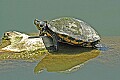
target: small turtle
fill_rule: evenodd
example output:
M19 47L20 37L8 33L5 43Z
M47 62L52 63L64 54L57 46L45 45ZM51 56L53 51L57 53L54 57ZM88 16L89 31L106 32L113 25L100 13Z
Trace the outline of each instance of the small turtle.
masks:
M61 18L55 19L48 22L49 21L43 21L36 19L35 18L34 23L40 32L39 36L43 36L46 35L51 37L53 42L54 46L50 46L53 47L53 51L57 51L58 49L58 42L68 43L68 44L80 46L85 47L95 47L96 43L97 45L100 40L100 37L96 31L89 25L85 22L81 20L74 18L67 17L63 17Z

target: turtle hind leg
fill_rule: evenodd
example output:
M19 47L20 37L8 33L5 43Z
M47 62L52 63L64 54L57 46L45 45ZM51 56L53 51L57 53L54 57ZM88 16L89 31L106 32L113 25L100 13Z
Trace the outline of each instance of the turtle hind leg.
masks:
M99 40L91 43L92 48L96 49L98 47L96 46L100 41Z

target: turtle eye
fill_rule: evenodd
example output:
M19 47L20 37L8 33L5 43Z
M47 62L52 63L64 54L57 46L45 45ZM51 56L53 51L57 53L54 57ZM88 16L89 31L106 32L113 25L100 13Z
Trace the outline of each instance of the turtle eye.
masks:
M40 21L40 27L44 27L45 23L42 21Z
M37 22L41 22L39 21L37 20Z
M43 27L43 25L40 25L40 27Z

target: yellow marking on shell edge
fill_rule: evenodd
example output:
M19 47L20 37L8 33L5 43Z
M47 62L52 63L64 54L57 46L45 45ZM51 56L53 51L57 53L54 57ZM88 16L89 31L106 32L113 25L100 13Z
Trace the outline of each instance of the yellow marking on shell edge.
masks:
M69 45L70 44L75 45L73 44L79 45L80 43L80 45L84 42L77 42L76 40L72 40L68 39L70 37L65 37L59 34L58 36L62 39L66 41L66 43L67 41Z
M69 43L71 42L70 38L69 40L68 37L64 37L64 36L59 34L58 36L62 39Z
M67 42L71 42L72 41L67 38L69 37L67 37L63 39Z
M74 44L77 45L81 45L82 47L82 45L84 42L85 41L77 42L76 38L75 40L71 40L70 41L69 36L65 37L60 34L58 34L59 37L64 40L69 44L74 45ZM92 47L91 44L91 42L88 42L86 46L87 47Z
M51 37L51 34L47 33L47 36Z
M62 40L64 37L62 35L58 34L58 35Z
M83 44L85 42L78 42L79 45Z
M76 44L80 44L74 40L71 40L71 43Z

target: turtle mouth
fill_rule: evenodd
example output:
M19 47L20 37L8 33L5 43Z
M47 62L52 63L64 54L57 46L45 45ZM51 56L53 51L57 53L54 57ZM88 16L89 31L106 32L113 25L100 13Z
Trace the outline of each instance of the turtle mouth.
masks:
M9 40L11 39L6 36L5 36L1 39L5 40Z

